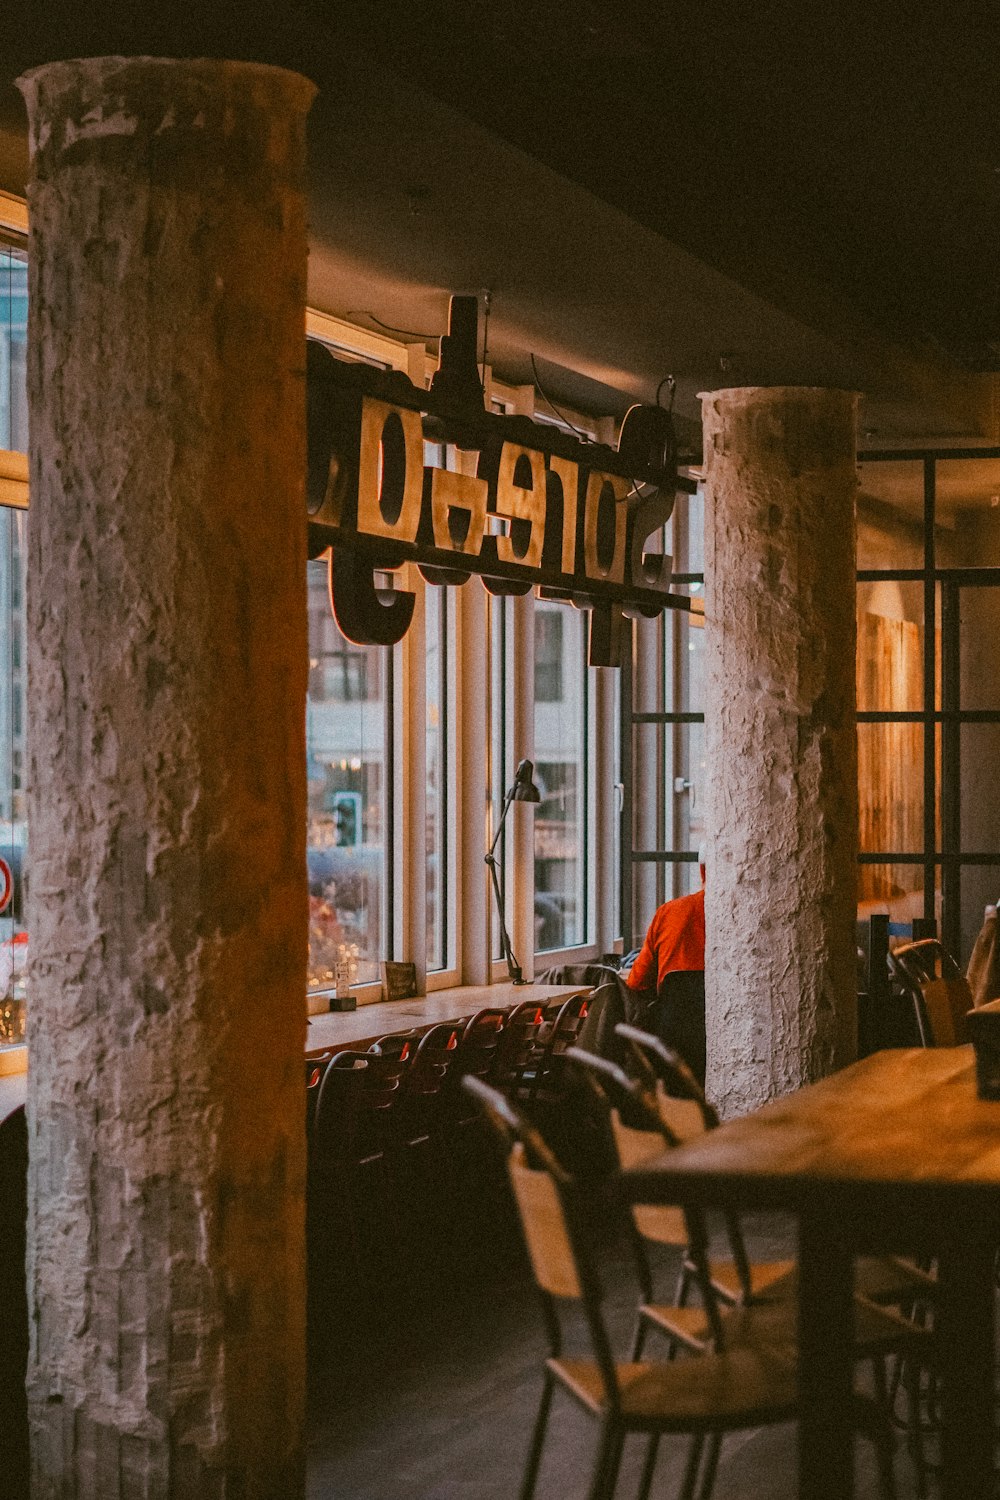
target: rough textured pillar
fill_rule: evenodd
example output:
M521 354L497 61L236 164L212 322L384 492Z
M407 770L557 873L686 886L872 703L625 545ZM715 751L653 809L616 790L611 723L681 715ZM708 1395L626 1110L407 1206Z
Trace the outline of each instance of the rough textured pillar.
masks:
M826 1074L853 1056L856 1036L856 939L857 761L855 718L855 396L845 392L808 388L750 388L719 391L703 398L705 464L707 825L709 852L706 893L708 1090L725 1114L738 1114Z
M307 662L304 478L305 115L314 90L300 77L255 65L112 58L51 64L20 81L30 116L30 528L28 577L31 878L29 1292L32 1338L28 1378L34 1499L292 1498L303 1489L304 1293L303 1055L307 932L304 716Z

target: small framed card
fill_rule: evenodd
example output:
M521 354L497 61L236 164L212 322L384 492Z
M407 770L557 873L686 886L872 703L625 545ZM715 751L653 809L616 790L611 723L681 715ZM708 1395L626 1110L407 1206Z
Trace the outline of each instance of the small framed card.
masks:
M380 966L382 983L382 998L386 1001L400 1000L417 996L416 964L412 962L383 961Z

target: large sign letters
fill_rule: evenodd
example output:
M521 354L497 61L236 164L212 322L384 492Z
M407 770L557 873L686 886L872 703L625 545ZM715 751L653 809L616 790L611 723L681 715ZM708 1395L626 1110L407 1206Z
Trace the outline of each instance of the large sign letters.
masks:
M477 573L491 592L522 594L535 587L542 596L574 604L591 612L590 659L594 665L620 665L623 619L629 615L656 616L664 607L689 608L688 597L670 594L671 558L645 548L673 512L677 454L663 452L664 425L644 407L626 416L618 449L588 443L526 419L476 411L413 385L403 375L337 360L325 346L310 340L308 351L308 504L310 557L330 551L331 603L342 633L358 643L390 644L402 638L412 618L414 598L391 577L406 561L415 563L429 583L458 586ZM474 475L424 461L448 448L476 456Z

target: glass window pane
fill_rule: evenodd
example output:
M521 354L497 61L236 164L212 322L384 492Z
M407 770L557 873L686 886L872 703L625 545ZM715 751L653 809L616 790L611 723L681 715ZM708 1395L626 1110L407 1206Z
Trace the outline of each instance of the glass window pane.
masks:
M26 1011L25 979L27 954L24 899L27 868L25 704L26 648L24 612L27 514L3 507L0 511L0 858L4 863L0 893L0 1011L0 1047L24 1041Z
M27 452L26 344L27 322L27 257L25 252L0 244L0 448Z
M897 569L922 567L924 559L923 544L924 469L922 461L906 460L867 463L859 466L859 490L857 504L858 569Z
M967 966L978 934L983 924L986 904L996 905L1000 896L1000 857L994 865L962 865L960 872L960 951L955 955L964 970Z
M376 981L379 976L379 961L389 955L391 936L386 921L386 850L391 770L387 754L387 707L390 701L390 654L387 648L358 646L346 640L338 629L329 603L327 563L323 560L308 563L309 687L307 702L308 858L310 902L310 988L333 985L337 961L350 960L356 982Z
M534 718L535 778L542 797L534 816L536 952L583 944L587 941L588 745L587 741L589 670L586 663L586 615L563 605L535 602L536 646L543 639L548 647L547 672L542 679L542 695L536 686Z
M962 588L959 593L960 647L960 706L967 710L1000 710L1000 671L998 667L998 643L1000 639L1000 589L983 587Z
M511 650L512 646L512 600L507 596L490 595L488 600L490 665L490 752L488 786L490 839L494 837L502 814L504 795L513 778ZM498 877L505 906L509 914L511 893L507 879L513 820L509 816L503 837L497 847ZM491 955L495 961L503 958L498 918L491 898Z
M920 711L923 707L923 583L889 581L859 582L857 592L857 686L859 711Z
M955 565L971 567L1000 566L1000 460L994 459L940 460L937 465L936 481L939 518L952 542Z
M859 847L862 852L919 853L923 851L924 779L923 759L924 729L922 723L860 723L857 727L859 767Z
M448 888L449 866L448 829L448 713L449 633L447 628L449 597L447 589L426 585L425 592L426 710L425 797L426 857L426 962L428 971L439 970L448 967Z
M877 913L888 914L891 923L907 925L924 915L923 881L924 875L922 864L860 864L858 875L858 917L860 922ZM937 870L936 879L935 911L939 921L941 904L940 881L940 869ZM890 944L910 939L908 934L895 934L890 933Z
M1000 797L997 790L1000 777L1000 724L973 723L960 725L960 782L961 852L970 853L1000 854Z

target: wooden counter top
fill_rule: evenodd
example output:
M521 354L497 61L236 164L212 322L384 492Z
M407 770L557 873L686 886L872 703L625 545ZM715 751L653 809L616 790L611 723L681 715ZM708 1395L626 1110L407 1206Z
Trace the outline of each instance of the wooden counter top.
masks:
M585 992L590 987L581 985L514 985L506 982L483 986L464 986L438 991L430 995L389 1002L380 1002L360 1007L356 1011L323 1013L310 1017L306 1045L307 1055L330 1050L365 1049L373 1042L390 1033L412 1030L423 1032L439 1022L466 1019L485 1007L508 1009L527 1000L544 1005Z

